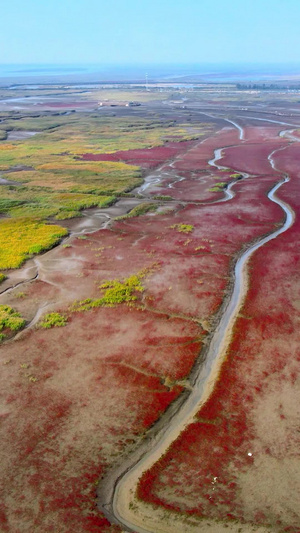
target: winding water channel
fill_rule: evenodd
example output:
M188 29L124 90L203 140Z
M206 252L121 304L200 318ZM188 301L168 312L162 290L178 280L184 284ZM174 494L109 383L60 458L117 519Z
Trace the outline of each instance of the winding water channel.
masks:
M181 401L171 405L135 452L119 467L109 474L108 478L101 482L98 490L99 506L110 521L117 523L129 530L140 533L165 533L174 532L174 523L168 524L162 517L160 509L148 511L147 504L134 498L139 480L143 473L151 468L165 453L170 446L193 420L203 404L207 401L213 389L216 377L219 372L231 339L231 335L237 315L244 301L248 288L247 265L252 254L271 240L276 238L292 226L294 219L294 212L288 205L276 196L277 190L289 180L289 176L285 176L276 183L268 194L268 198L281 207L285 215L285 220L282 226L270 234L259 239L242 252L236 261L233 274L233 288L227 300L225 300L221 309L219 322L211 336L202 358L203 362L198 368L192 382L193 389L189 394L186 390ZM187 527L176 517L176 531L190 531ZM211 165L219 166L215 162L221 158L222 149L215 150L215 158L210 161ZM273 158L275 151L270 154L268 158L273 169L277 172ZM157 511L157 521L153 518Z
M214 153L214 157L213 159L208 161L208 164L215 167L219 170L226 170L226 167L222 166L216 163L221 159L223 158L222 153L225 148L224 146L224 148L220 148L215 150ZM225 197L213 203L220 203L225 202L234 198L235 194L232 190L233 186L236 184L237 180L233 180L235 181L230 182L226 188L224 189ZM251 176L248 173L244 172L238 172L241 177L240 179L246 179Z

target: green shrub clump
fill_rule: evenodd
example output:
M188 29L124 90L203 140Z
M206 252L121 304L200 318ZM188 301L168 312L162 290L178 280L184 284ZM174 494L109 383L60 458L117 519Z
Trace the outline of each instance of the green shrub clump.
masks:
M189 233L193 231L194 227L193 225L187 224L177 223L179 224L175 224L169 227L172 229L175 229L180 232L183 233Z
M105 291L103 296L101 298L93 299L90 298L74 303L71 309L73 311L84 311L101 306L112 307L120 303L136 301L137 297L134 293L137 292L143 292L144 288L141 283L142 274L140 275L133 275L127 278L122 281L118 280L114 280L106 281L99 286L99 288Z
M62 327L66 325L67 323L67 318L59 313L55 312L53 312L45 315L39 325L43 328L48 329L54 327Z
M0 331L7 330L10 332L15 332L23 328L26 322L16 310L7 305L0 305ZM0 335L0 340L3 340L6 336L3 332Z
M151 212L155 211L158 207L157 204L151 203L141 203L141 204L135 207L128 213L124 215L117 217L116 216L116 220L121 220L138 216Z
M114 305L120 303L136 300L136 296L133 294L135 291L142 292L144 289L140 282L140 278L136 275L133 275L123 281L115 280L107 281L100 285L99 289L106 289L104 295L101 299L103 301L103 305Z
M218 182L220 183L216 183L213 187L209 189L209 192L219 192L223 191L226 186L227 186L227 182Z
M171 201L174 199L170 196L166 195L156 195L152 197L154 198L152 199L158 200L167 201Z

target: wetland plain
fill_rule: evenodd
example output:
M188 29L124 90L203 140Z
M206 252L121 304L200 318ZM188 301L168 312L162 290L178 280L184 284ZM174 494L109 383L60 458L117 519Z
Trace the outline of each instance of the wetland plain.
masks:
M300 90L292 89L241 88L233 84L190 84L181 87L177 84L150 84L149 88L127 84L78 86L69 84L18 85L0 88L0 266L2 496L0 511L2 532L109 533L134 532L297 533L300 527L299 444L299 304L300 116Z

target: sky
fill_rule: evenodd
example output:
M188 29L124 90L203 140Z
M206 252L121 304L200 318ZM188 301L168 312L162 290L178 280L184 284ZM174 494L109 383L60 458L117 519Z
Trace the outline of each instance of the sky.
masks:
M119 65L126 64L154 64L287 63L300 62L300 0L19 0L3 1L1 8L0 63L90 63Z

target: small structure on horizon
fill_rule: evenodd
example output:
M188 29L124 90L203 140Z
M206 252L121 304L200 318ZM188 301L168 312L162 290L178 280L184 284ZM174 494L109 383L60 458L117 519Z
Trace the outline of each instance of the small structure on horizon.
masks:
M98 103L99 107L130 107L139 106L142 104L139 102L133 101L127 102L123 101L105 100L103 101L101 101Z
M142 104L139 102L135 101L131 101L127 103L126 102L126 107L132 107L139 106Z

